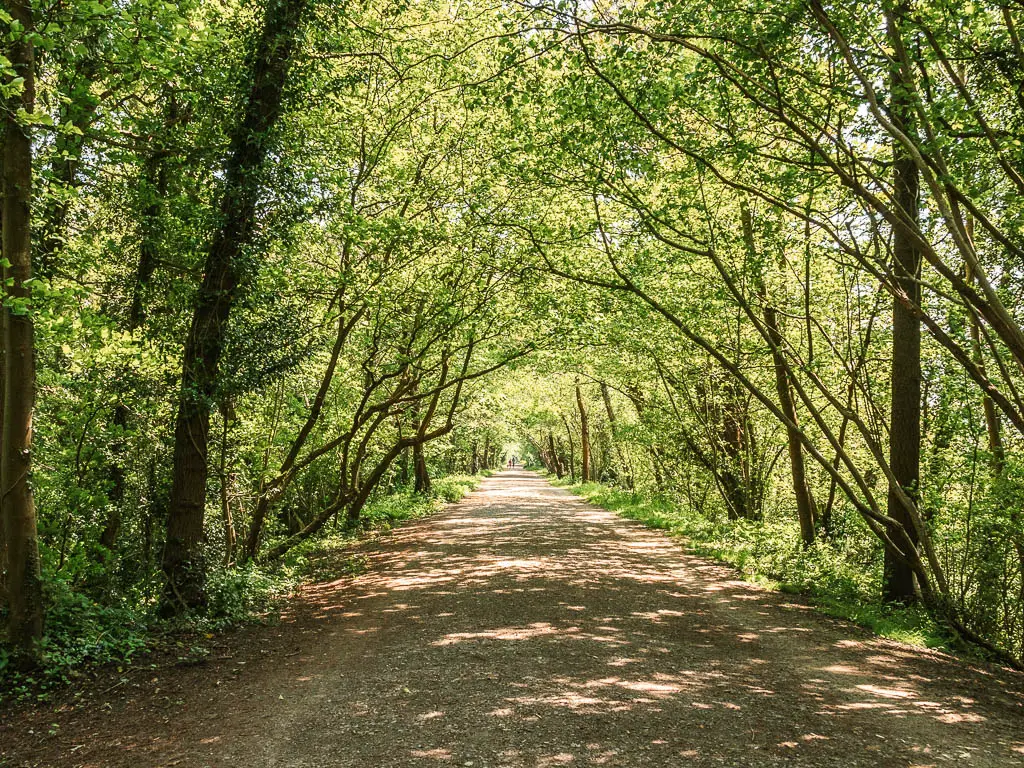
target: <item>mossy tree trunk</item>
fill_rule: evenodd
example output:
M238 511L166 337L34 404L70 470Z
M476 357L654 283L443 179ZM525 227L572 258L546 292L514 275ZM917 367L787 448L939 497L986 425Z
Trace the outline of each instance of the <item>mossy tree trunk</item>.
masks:
M43 610L36 514L31 484L33 423L36 384L33 318L30 303L31 297L32 261L31 250L32 140L29 130L17 117L34 111L35 55L32 37L34 33L31 4L23 0L7 3L7 10L23 29L8 46L6 52L15 76L23 79L21 89L6 102L3 119L3 166L2 253L5 260L4 331L4 393L0 467L0 489L7 571L6 586L8 609L7 640L20 659L29 663L36 657L43 630Z

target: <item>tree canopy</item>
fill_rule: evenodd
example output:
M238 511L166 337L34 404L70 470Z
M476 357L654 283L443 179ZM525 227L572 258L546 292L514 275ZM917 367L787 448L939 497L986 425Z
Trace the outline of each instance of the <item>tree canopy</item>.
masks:
M3 318L0 606L8 631L4 663L33 663L97 622L174 620L217 613L226 587L272 571L304 546L372 524L374 504L431 492L432 480L499 467L513 451L553 475L659 498L692 522L692 536L713 535L755 554L776 576L871 602L918 607L950 632L1014 664L1024 656L1024 208L1024 59L1017 6L992 2L703 2L656 0L627 4L412 2L74 0L63 4L10 0L0 12L3 35Z

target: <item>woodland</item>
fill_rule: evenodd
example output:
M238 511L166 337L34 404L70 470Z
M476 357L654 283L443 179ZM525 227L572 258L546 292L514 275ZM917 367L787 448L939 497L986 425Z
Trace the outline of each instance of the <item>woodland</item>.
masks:
M517 454L534 467L792 588L928 623L949 639L1013 666L1024 658L1024 36L1022 6L995 0L796 0L581 2L565 0L3 0L2 24L2 432L0 436L0 679L61 678L83 664L127 659L168 627L216 628L258 612L307 573L318 554L370 529L429 512Z

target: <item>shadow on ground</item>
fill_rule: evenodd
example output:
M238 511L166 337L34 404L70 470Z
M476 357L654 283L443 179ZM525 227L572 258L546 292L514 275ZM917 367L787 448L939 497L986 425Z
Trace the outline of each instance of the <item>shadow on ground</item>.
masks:
M738 581L732 571L685 554L666 536L586 504L529 473L509 470L491 479L463 502L440 515L408 525L369 550L370 570L361 576L309 587L280 626L247 632L201 669L168 672L168 680L139 684L98 712L66 709L49 715L67 720L55 734L25 740L5 754L10 765L355 766L673 766L684 765L1024 766L1024 687L1021 676L877 639L858 628L822 616L793 600Z

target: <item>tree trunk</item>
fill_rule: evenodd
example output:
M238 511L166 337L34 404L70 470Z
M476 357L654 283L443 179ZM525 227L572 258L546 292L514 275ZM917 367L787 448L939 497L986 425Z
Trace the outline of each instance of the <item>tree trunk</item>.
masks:
M167 582L161 611L166 615L180 613L205 604L205 565L203 561L204 516L208 471L207 461L211 404L215 399L221 354L223 350L229 316L246 277L241 264L242 250L251 240L260 188L260 176L269 154L268 137L280 116L287 75L297 43L308 0L270 0L261 35L251 62L250 88L242 121L233 132L221 206L221 223L210 245L184 353L181 390L175 428L172 481L162 566Z
M34 48L29 36L33 34L31 4L25 0L14 0L6 5L9 12L25 31L7 47L7 56L17 76L23 78L22 92L8 99L4 111L2 234L2 255L8 264L5 273L7 307L4 311L4 396L0 467L0 495L3 499L3 526L7 560L8 640L16 655L29 662L36 656L43 629L43 609L36 515L30 479L35 387L34 330L30 307L32 270L31 253L32 140L27 128L19 124L16 116L20 110L32 114L34 107Z
M652 448L648 450L651 458L652 473L654 477L656 490L660 493L664 493L667 489L665 480L661 465L661 459L658 451Z
M422 443L418 443L413 446L413 466L415 481L414 489L416 493L427 494L431 492L432 486L425 458L424 448Z
M549 450L551 458L552 468L558 478L564 477L565 471L559 459L554 439L553 432L549 430L548 437Z
M612 402L608 385L602 381L601 386L601 391L611 431L611 438L618 459L624 471L624 484L628 489L632 490L634 486L633 473L620 444L618 437L617 421Z
M591 463L591 449L588 414L583 397L579 379L577 378L575 384L575 389L576 399L580 416L581 430L581 474L582 482L586 483L592 480Z
M124 328L130 333L142 328L146 314L146 291L155 271L157 262L157 233L163 201L167 193L167 175L163 149L156 149L147 161L144 173L145 184L144 189L150 196L143 209L141 218L139 255L132 298ZM116 547L122 521L122 512L126 488L128 453L126 433L130 426L130 410L124 399L129 388L126 383L122 382L119 401L114 410L113 421L115 432L113 451L114 459L110 468L111 488L109 494L110 510L100 537L100 544L110 552ZM172 105L169 112L169 121L176 118ZM121 375L127 377L130 373L125 369Z
M921 337L920 322L897 298L893 302L890 438L889 463L895 479L915 503L919 497L921 445ZM919 223L919 172L913 160L898 141L893 141L895 205L902 211L903 223L893 228L893 267L898 285L914 305L920 304L921 254L915 244L914 232ZM916 600L914 573L905 560L887 549L885 554L883 596L886 601L907 603ZM903 133L911 133L913 105L907 93L906 75L898 62L891 67L892 120ZM900 499L896 488L889 487L887 514L898 521L906 531L911 545L917 545L918 537L912 517ZM888 14L887 33L892 40L900 34L895 14Z
M746 437L745 420L735 385L730 381L723 387L725 403L722 409L720 426L725 465L719 473L720 480L728 509L729 520L751 519L755 517L749 497L748 488L742 469L746 459Z
M410 479L410 460L411 448L405 448L401 451L400 458L399 476L401 484L406 487L408 486Z
M431 490L431 482L425 458L423 442L419 440L412 445L412 466L414 482L414 492L420 494L429 494ZM414 434L418 435L425 429L420 412L418 401L412 410L412 428Z
M576 479L575 468L574 444L570 427L566 416L563 413L562 418L567 434L569 453L569 469L570 481L574 483Z
M763 318L771 344L776 387L780 409L791 424L787 424L787 445L790 462L792 486L797 507L797 514L804 546L811 546L815 538L816 508L811 490L807 480L805 463L799 428L799 419L796 409L788 371L782 351L783 339L776 310L769 302L766 285L759 272L755 280L763 306ZM753 230L753 219L749 208L744 202L741 206L741 213L743 236L748 253L754 264L758 263Z

